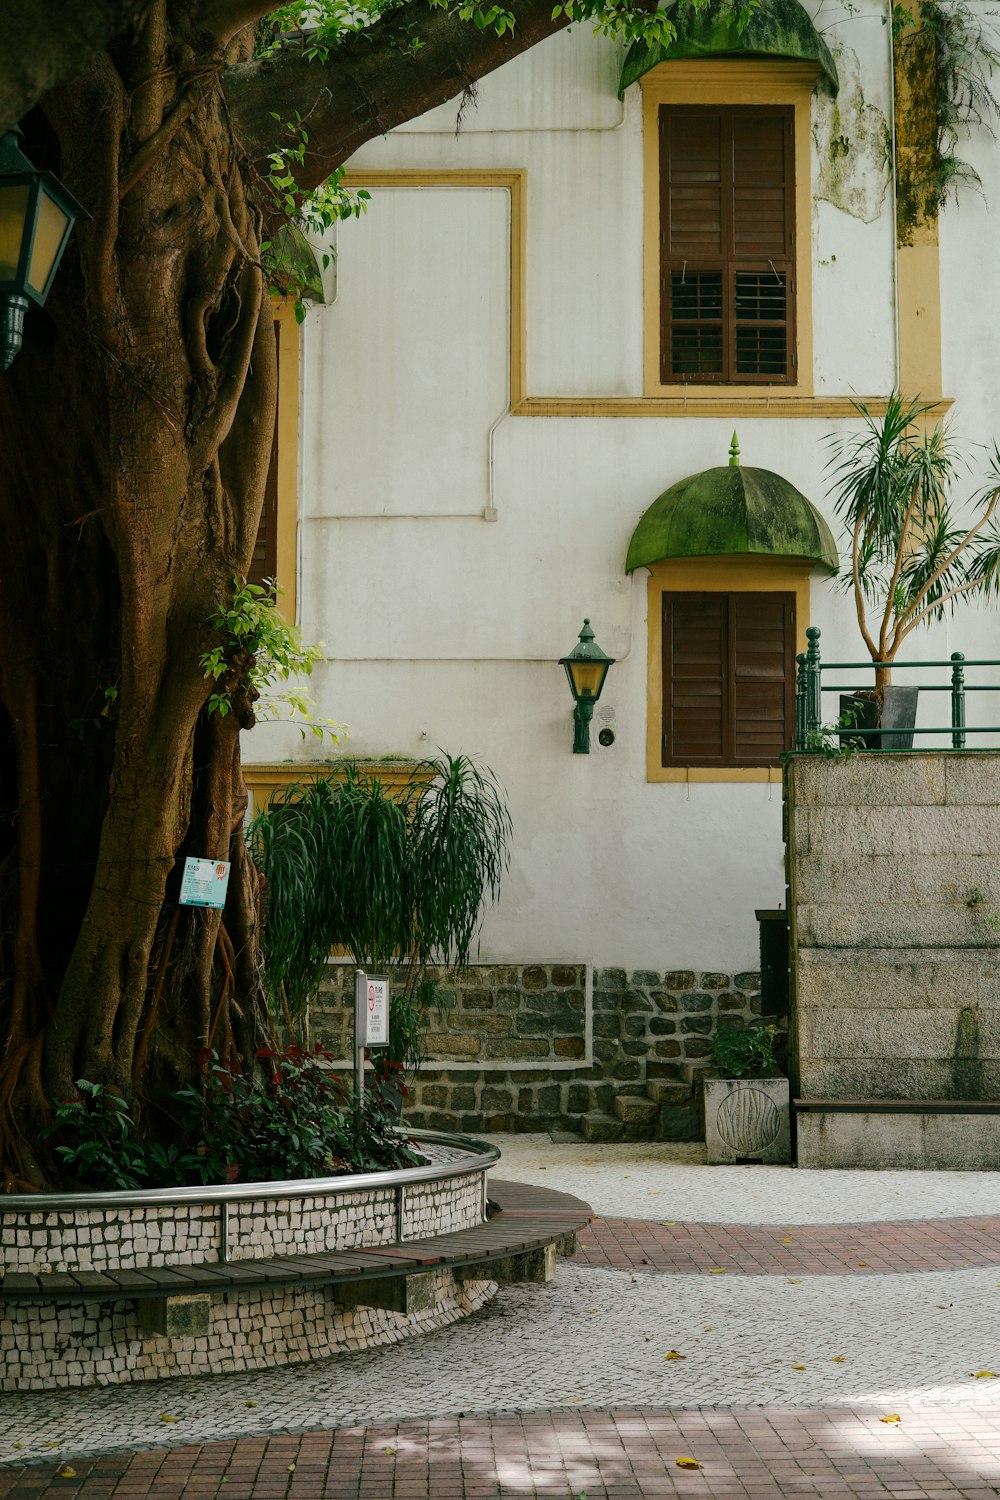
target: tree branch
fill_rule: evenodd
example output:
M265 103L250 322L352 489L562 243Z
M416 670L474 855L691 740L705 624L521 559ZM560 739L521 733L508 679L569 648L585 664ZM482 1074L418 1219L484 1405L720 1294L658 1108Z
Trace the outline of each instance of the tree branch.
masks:
M989 500L983 515L973 525L943 561L935 569L915 598L899 618L895 634L900 642L912 627L917 610L921 611L918 620L925 612L921 607L934 584L946 576L954 562L966 549L992 517L1000 498L1000 486L982 498ZM943 600L953 596L949 592L927 607L932 610L937 608ZM962 593L967 591L964 587L951 592ZM900 627L904 627L900 635Z
M276 0L206 0L199 23L218 40L223 47L241 30L268 15L275 9Z
M5 7L2 60L0 67L0 130L7 130L49 91L68 83L82 71L91 59L131 26L135 26L153 7L154 0L70 0L53 5L50 0L18 0L18 4Z
M288 163L300 189L307 191L319 185L365 142L459 95L466 87L569 24L564 15L552 20L552 0L513 0L514 30L498 37L492 27L481 30L440 9L429 8L423 0L412 0L366 29L353 35L325 61L308 59L297 47L226 70L224 84L236 135L252 157L259 162L289 141L281 123L298 115L306 125L310 141L304 165Z

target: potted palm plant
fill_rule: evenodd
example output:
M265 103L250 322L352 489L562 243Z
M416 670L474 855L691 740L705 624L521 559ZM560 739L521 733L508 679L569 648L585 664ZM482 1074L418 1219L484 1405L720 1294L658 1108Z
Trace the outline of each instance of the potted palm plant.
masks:
M779 1069L775 1053L776 1027L761 1020L742 1026L730 1024L718 1028L711 1040L713 1072L703 1079L707 1163L730 1164L749 1160L781 1165L791 1160L789 1082Z
M841 699L842 722L851 725L850 741L888 749L912 749L918 688L892 684L892 663L911 632L940 619L961 599L996 592L1000 581L1000 535L993 520L1000 495L1000 449L992 448L987 484L962 504L959 522L951 493L959 471L968 465L951 436L931 419L935 407L895 395L889 399L884 416L876 420L862 403L855 406L863 419L863 430L846 439L835 437L830 465L833 499L847 536L850 566L844 573L844 584L853 594L859 628L875 669L874 690ZM857 729L894 727L904 726L903 733L859 736Z

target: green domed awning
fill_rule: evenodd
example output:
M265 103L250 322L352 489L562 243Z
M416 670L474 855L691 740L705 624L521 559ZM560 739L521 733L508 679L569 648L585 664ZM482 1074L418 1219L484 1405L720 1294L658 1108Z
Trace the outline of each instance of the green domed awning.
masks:
M676 28L676 37L667 45L649 44L637 39L631 46L625 58L619 88L619 98L626 88L659 63L682 59L728 56L739 58L772 57L814 62L836 94L840 86L834 59L799 0L767 0L752 11L742 33L738 26L744 10L739 0L712 0L698 9L688 0L679 0L671 9L670 17Z
M835 574L838 570L838 549L828 524L808 499L791 483L772 471L738 465L735 437L731 464L708 470L678 482L660 495L643 515L631 538L626 563L626 572L667 559L743 555L805 559Z

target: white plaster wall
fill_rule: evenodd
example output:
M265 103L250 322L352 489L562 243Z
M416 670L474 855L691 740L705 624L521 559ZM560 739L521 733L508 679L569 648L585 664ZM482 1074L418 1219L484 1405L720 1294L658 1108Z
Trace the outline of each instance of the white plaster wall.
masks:
M482 934L482 959L729 970L756 966L755 909L783 901L780 786L646 783L646 578L622 572L628 540L642 512L668 484L725 460L733 419L505 418L508 205L503 191L469 188L379 191L362 224L341 227L337 303L310 314L304 329L300 615L306 639L325 640L329 658L312 679L321 709L351 726L344 752L367 756L478 752L507 785L516 829L512 872ZM528 171L527 360L530 395L612 396L642 393L642 147L637 88L618 106L614 49L585 29L549 42L482 83L478 114L467 114L458 138L447 109L364 149L351 167L524 168ZM816 104L813 176L826 194L813 213L816 389L833 395L885 394L895 382L893 211L873 144L889 108L886 38L878 7L823 3L815 12L849 82L838 111ZM981 437L990 430L994 357L987 307L1000 295L989 208L968 197L941 225L946 388L958 398L958 426ZM845 420L740 418L743 463L777 470L827 511L824 439ZM571 755L571 702L557 658L571 649L586 613L603 648L617 658L597 712L590 757ZM998 654L997 616L969 611L911 642L903 655ZM817 574L811 600L827 659L858 661L863 655L849 598ZM248 745L249 759L315 758L315 746L279 726L262 726ZM835 135L860 142L850 172L827 172L824 154ZM1000 705L995 696L969 701L970 722L992 723ZM947 698L937 694L922 705L922 722L947 717ZM997 178L996 152L976 147L984 179ZM616 731L612 748L596 744L602 724Z
M303 388L302 423L316 467L303 473L304 517L454 514L481 512L486 501L486 436L509 402L509 194L499 189L382 187L374 189L370 211L338 236L338 300L315 314L309 331L307 368Z

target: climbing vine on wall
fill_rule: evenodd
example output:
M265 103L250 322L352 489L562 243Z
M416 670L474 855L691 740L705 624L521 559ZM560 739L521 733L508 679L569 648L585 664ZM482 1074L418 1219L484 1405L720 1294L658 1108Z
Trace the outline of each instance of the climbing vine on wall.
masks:
M973 128L985 129L994 136L1000 117L1000 104L992 77L1000 67L1000 35L996 13L976 11L964 0L929 0L912 11L897 3L892 14L896 45L897 120L897 218L900 244L911 243L915 229L936 219L940 207L963 186L982 187L976 169L959 155L960 140Z

